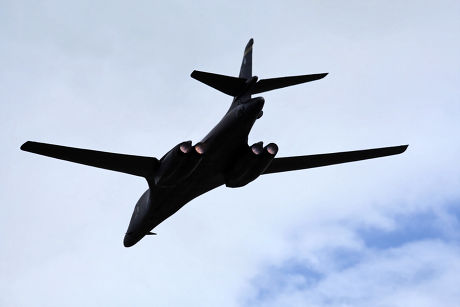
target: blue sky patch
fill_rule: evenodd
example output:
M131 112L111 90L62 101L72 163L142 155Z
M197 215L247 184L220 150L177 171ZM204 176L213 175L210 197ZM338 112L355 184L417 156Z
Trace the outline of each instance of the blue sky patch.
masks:
M451 241L453 236L451 232L454 230L458 233L460 232L459 224L460 216L460 209L455 206L449 206L443 213L448 216L454 229L448 230L445 226L445 221L441 218L439 214L431 210L419 212L408 215L399 215L394 218L396 226L394 230L388 231L384 231L374 228L362 228L357 230L358 236L362 238L366 246L371 248L380 249L396 248L408 243L416 241L434 239L446 241Z

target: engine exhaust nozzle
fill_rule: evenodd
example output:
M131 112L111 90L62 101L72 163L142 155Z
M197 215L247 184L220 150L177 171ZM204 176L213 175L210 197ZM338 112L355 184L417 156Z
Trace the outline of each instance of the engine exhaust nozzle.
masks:
M272 143L268 144L265 148L265 151L269 154L273 156L275 156L277 154L278 150L278 146L274 143Z

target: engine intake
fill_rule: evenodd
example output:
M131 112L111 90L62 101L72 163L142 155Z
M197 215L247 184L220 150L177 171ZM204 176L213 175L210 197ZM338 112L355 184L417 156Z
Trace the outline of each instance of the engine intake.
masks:
M272 162L278 151L278 145L271 143L264 147L262 142L258 142L249 147L248 152L235 163L229 172L225 175L226 186L234 188L243 186L254 180L264 172Z
M199 143L194 146L191 145L191 141L186 141L177 145L167 153L160 159L160 165L154 177L155 183L160 186L166 186L178 183L186 179L198 166L206 150L205 144Z

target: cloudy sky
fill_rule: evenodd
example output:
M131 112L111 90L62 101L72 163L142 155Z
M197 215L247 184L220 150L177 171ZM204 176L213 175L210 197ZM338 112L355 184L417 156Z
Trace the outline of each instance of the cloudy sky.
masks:
M457 306L460 301L460 137L460 1L167 1L109 1L4 1L0 2L0 156L3 162L0 174L0 306ZM405 144L411 145L404 155L323 168L265 176L241 189L219 188L193 201L157 228L158 236L146 238L128 250L121 244L134 204L148 186L141 178L60 161L19 151L21 143L31 140L124 153L161 157L171 147L184 140L198 141L221 119L232 99L188 77L193 68L235 76L238 72L244 46L254 36L254 74L264 78L300 74L330 72L326 79L264 94L266 111L249 136L250 143L275 141L280 147L279 156L310 154Z

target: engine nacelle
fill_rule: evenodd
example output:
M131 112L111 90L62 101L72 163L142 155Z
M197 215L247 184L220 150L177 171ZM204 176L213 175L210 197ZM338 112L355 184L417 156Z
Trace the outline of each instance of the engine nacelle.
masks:
M249 147L249 151L240 159L235 164L230 171L228 171L225 177L225 183L227 187L241 187L256 179L259 176L266 170L273 160L278 151L278 145L271 143L264 147L262 141Z
M168 186L182 181L188 177L194 171L201 161L202 156L205 152L205 147L203 143L199 143L194 146L191 145L191 140L186 142L183 142L177 145L161 158L159 167L154 178L156 184L162 186Z

